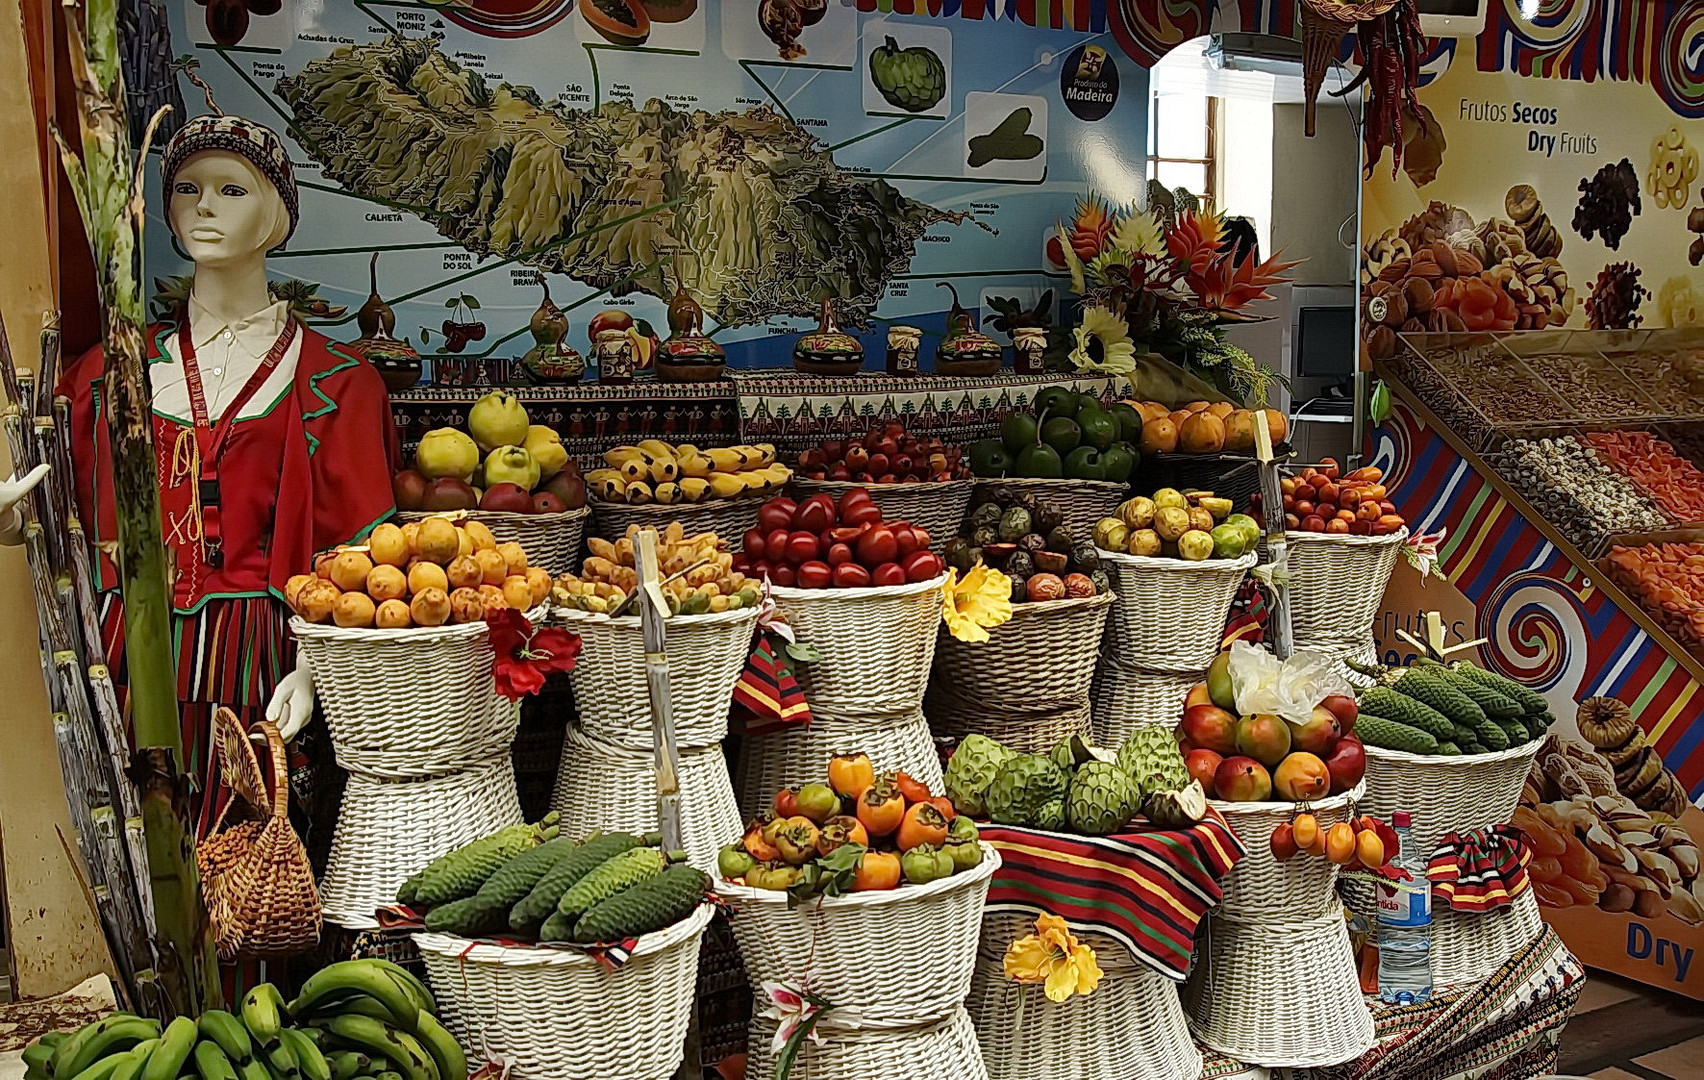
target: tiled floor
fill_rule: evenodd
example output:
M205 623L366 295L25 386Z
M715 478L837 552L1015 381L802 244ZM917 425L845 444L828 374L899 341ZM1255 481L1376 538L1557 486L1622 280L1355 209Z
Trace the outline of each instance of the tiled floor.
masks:
M1589 1076L1597 1080L1704 1080L1704 1004L1602 973L1592 972L1563 1038L1563 1054L1556 1072L1568 1076Z

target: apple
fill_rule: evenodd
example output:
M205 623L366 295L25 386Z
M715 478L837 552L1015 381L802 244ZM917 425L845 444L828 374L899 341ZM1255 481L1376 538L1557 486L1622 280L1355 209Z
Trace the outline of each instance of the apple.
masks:
M1235 802L1266 801L1272 793L1272 781L1267 769L1259 762L1250 757L1238 755L1225 758L1215 772L1214 787L1220 799Z
M563 470L549 480L539 489L540 493L547 493L559 500L565 510L575 510L585 506L587 499L585 483L578 469L571 462Z
M422 509L429 480L418 471L410 469L399 472L393 478L393 499L398 510L418 510Z
M560 513L565 512L566 508L558 497L549 492L541 491L532 496L533 512L541 514L548 513Z
M1342 732L1337 715L1322 705L1315 707L1307 721L1301 724L1286 722L1290 730L1292 750L1303 751L1322 757L1329 756Z
M1209 797L1214 797L1216 771L1224 759L1222 755L1207 749L1194 749L1184 753L1185 764L1191 778L1200 782Z
M1190 688L1183 705L1186 710L1197 705L1212 705L1217 704L1211 697L1207 684L1203 683Z
M486 491L479 504L479 508L484 510L526 513L532 513L534 509L533 499L526 489L517 484L505 482L494 484Z
M425 489L421 504L421 509L431 511L473 509L479 503L473 489L464 481L455 477L442 477L430 482Z
M1192 706L1185 711L1181 726L1183 736L1195 747L1210 750L1223 755L1230 755L1237 752L1236 740L1237 720L1232 714L1214 704Z
M1339 720L1340 734L1345 735L1352 733L1358 714L1358 704L1355 698L1347 695L1330 695L1323 700L1320 707L1328 710Z
M1289 755L1279 763L1273 775L1273 789L1281 799L1299 802L1322 798L1330 791L1332 780L1325 763L1318 755L1304 751L1297 751Z
M1333 752L1324 760L1331 779L1331 794L1337 794L1348 791L1362 780L1366 767L1366 755L1361 739L1352 735L1345 735L1338 740Z

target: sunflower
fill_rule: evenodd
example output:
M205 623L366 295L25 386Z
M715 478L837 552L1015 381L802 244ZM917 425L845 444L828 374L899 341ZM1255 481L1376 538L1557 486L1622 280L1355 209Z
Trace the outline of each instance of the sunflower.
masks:
M1068 357L1079 373L1111 374L1131 374L1135 369L1135 349L1124 321L1101 305L1090 305L1083 309L1081 322L1074 330L1076 344Z
M977 643L989 640L988 629L1003 624L1011 617L1011 578L979 562L960 578L956 570L951 570L943 587L943 617L951 634L961 641Z

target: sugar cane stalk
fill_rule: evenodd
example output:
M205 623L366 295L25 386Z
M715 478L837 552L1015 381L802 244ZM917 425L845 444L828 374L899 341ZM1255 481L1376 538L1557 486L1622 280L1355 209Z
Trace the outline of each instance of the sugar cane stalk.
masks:
M68 40L66 54L75 90L80 156L55 125L62 161L91 245L103 318L103 394L111 444L119 571L123 598L132 736L137 751L131 768L139 786L156 925L161 985L174 1010L191 1014L221 1003L216 956L201 897L190 811L191 782L181 772L183 757L173 658L168 587L151 428L151 406L145 376L141 251L144 211L138 167L130 149L115 0L64 0ZM146 144L159 113L144 133L141 159L146 159Z

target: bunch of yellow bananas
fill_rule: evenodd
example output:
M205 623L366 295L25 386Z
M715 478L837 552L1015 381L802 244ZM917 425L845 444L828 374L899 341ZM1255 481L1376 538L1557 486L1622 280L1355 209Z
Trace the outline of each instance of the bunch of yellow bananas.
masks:
M671 614L698 614L740 609L758 603L758 585L731 568L732 556L714 531L688 536L679 522L671 522L659 537L659 568L665 578L662 586ZM581 575L565 574L558 577L552 590L556 603L597 613L612 611L638 585L634 539L640 527L631 524L626 537L613 542L594 537L587 540L591 554L584 561Z
M673 445L657 440L645 440L633 446L618 446L603 454L607 466L584 474L588 490L595 499L634 505L692 503L754 495L766 496L780 490L793 476L792 470L778 463L774 446L769 444L703 449L687 444Z

